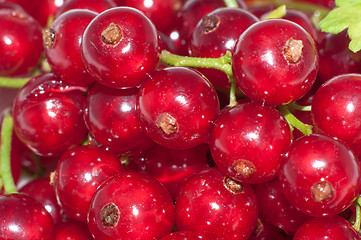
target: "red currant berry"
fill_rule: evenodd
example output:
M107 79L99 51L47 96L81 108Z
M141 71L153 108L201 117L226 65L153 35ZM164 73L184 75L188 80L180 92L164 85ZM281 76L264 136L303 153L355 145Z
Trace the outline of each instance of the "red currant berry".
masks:
M97 16L97 13L91 11L78 9L80 10L72 10L65 13L58 17L53 23L49 29L45 31L43 36L45 49L45 56L54 74L64 81L75 85L88 86L92 84L95 80L95 79L91 77L85 68L81 55L81 47L82 37L86 27L95 16Z
M155 143L151 140L150 140L142 129L139 117L139 110L136 105L138 93L139 92L138 88L124 89L114 89L106 87L100 84L94 84L87 95L87 102L85 106L85 120L90 133L98 143L116 153L130 153L137 154L141 151L148 149Z
M134 158L134 162L136 163L140 170L147 173L156 179L165 186L175 200L187 179L192 175L208 167L207 158L207 154L209 150L208 144L202 144L193 148L182 150L174 150L165 148L159 145L156 145L139 156Z
M222 173L216 168L209 168L198 173L189 178L186 183L176 201L176 225L180 231L190 230L203 235L207 238L214 239L226 239L231 240L235 239L239 240L248 239L256 226L258 215L258 206L256 198L250 185L238 182L228 177Z
M70 149L62 155L58 163L53 179L55 192L59 203L67 215L77 220L85 222L91 198L98 187L101 184L114 175L124 171L124 168L116 155L102 148L92 146L88 145L89 146L78 146Z
M327 33L322 40L318 45L319 59L319 64L320 64L318 76L316 83L318 87L328 80L334 77L342 74L353 73L361 73L361 52L354 53L348 48L350 41L346 30L336 34Z
M176 231L178 232L174 232L160 239L161 240L208 240L205 238L201 235L192 231Z
M138 0L114 0L120 6L126 6L135 8L141 11L153 22L159 32L168 32L169 30L176 20L177 16L177 11L180 4L180 0L154 0L150 1Z
M339 75L324 83L316 92L313 98L312 107L312 118L316 131L330 135L346 142L354 151L356 155L360 155L361 151L360 147L361 141L361 74L345 74L343 75Z
M359 164L352 152L342 143L327 136L319 134L311 134L294 141L281 159L279 180L285 197L293 206L302 212L315 217L335 215L340 213L350 206L360 191L361 187L360 176L361 176Z
M355 230L349 222L345 219L339 216L335 215L330 217L316 218L311 219L302 225L298 230L294 236L293 240L313 240L318 239L339 240L357 240L361 239L360 235Z
M36 239L51 240L55 239L55 231L54 222L50 214L41 203L26 195L22 194L5 194L0 196L0 210L1 214L0 229L0 239L12 239L23 240Z
M316 79L318 68L318 53L314 42L311 36L299 25L287 20L279 19L269 19L254 24L245 31L237 41L234 53L232 57L233 62L232 67L237 86L249 97L253 100L268 104L277 105L287 104L296 101L307 93L311 88Z
M66 0L62 6L57 10L55 15L55 19L59 17L59 16L67 11L74 9L85 9L96 12L96 13L100 13L111 8L117 7L114 1L112 0Z
M224 174L243 182L254 183L266 182L277 176L279 169L279 160L281 155L291 142L291 134L289 125L284 118L274 107L265 105L255 102L248 102L250 103L240 104L234 107L224 109L219 117L215 122L215 125L212 130L209 142L212 156L216 164Z
M56 240L92 240L94 239L91 234L87 226L87 224L74 221L67 221L69 222L64 222L56 224L55 227L55 232Z
M172 199L170 195L164 187L155 179L144 173L138 173L130 172L128 173L122 173L114 176L100 186L92 198L88 214L88 226L95 239L109 239L113 238L120 239L158 239L170 233L174 224L174 207Z
M89 72L96 80L105 85L112 88L128 88L138 86L146 76L148 74L155 70L159 61L159 51L157 30L151 21L142 13L134 8L124 7L116 7L103 12L93 19L84 32L82 44L82 56L86 67Z
M40 59L43 50L42 43L42 34L40 25L27 13L24 11L5 9L0 9L0 52L2 53L0 59L0 76L14 76L25 75L31 72L37 65Z
M14 129L20 140L36 153L40 155L49 156L59 156L70 147L81 143L87 132L85 124L83 120L82 111L85 100L83 93L84 89L60 81L54 74L48 73L32 78L19 92L14 101L13 111L14 123Z
M194 30L191 39L190 37L189 48L190 56L197 57L208 57L215 58L220 57L226 53L227 50L233 53L236 42L241 34L251 25L259 21L256 17L247 11L239 8L219 8L204 16L201 20L200 20ZM212 83L216 87L231 87L227 75L219 70L212 69L199 69Z
M51 215L53 217L54 223L58 223L62 221L63 220L63 216L61 207L58 205L54 189L52 185L50 184L50 180L47 176L42 178L37 178L33 180L32 180L19 189L19 192L23 194L27 195L33 198L43 204L46 209Z
M179 67L169 67L152 73L144 82L141 86L138 100L140 115L142 126L148 136L156 142L165 147L173 149L185 149L194 147L208 141L208 133L215 119L218 115L220 110L218 97L214 88L206 78L198 72L189 68Z
M303 213L298 210L292 205L291 206L284 196L278 179L277 178L273 180L265 183L253 185L257 198L261 204L259 204L259 208L260 216L268 222L288 233L291 234L295 233L300 226L306 221L312 217Z

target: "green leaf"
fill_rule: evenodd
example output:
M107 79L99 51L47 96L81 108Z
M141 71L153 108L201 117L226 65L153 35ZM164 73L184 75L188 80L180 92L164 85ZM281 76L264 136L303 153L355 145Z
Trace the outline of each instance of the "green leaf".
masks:
M361 50L361 0L336 0L336 8L330 11L326 17L320 22L320 27L322 31L331 33L336 34L348 28L348 33L351 40L349 47L353 52L357 52L357 51Z

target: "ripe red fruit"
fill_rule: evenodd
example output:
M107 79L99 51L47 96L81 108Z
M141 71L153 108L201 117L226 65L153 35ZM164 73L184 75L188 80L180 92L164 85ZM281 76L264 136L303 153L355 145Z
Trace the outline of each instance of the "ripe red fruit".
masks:
M341 240L357 240L361 239L359 234L352 226L347 220L340 216L336 215L331 217L315 218L311 219L302 225L298 230L294 236L293 240L312 240L318 239Z
M277 176L279 169L279 160L282 154L291 142L291 134L289 125L281 114L272 106L265 105L255 102L240 104L234 107L224 109L216 121L211 133L209 141L211 153L215 163L223 173L239 181L249 183L255 183L266 182Z
M158 239L170 233L174 224L174 205L171 197L163 185L150 176L143 173L138 173L131 172L127 173L122 173L114 176L100 186L92 198L88 214L88 226L95 239Z
M78 10L72 10L65 13L60 16L54 21L49 29L44 32L44 36L45 56L54 74L64 81L75 85L84 86L89 86L96 80L92 77L91 77L85 68L81 55L81 47L82 37L86 27L97 14L93 11L77 9Z
M14 118L14 130L21 141L37 154L45 156L59 156L66 150L72 146L80 144L86 135L87 131L83 118L82 110L85 102L85 98L83 94L84 89L61 81L53 73L46 73L33 78L28 82L20 90L14 101L12 117Z
M116 155L102 148L88 145L86 146L77 146L66 151L59 160L53 179L56 196L65 213L76 220L86 222L86 218L91 198L98 187L109 178L114 175L124 171L124 168Z
M287 20L279 19L269 19L254 24L243 33L238 40L232 58L233 63L232 66L233 72L237 86L252 100L273 105L281 105L293 102L305 95L311 88L316 79L318 68L318 53L314 42L311 36L299 25Z
M176 201L176 225L180 231L190 230L205 236L207 238L213 239L244 240L249 238L256 226L258 215L258 204L254 193L250 185L238 182L228 177L222 173L216 168L209 168L198 173L189 178L178 197Z
M91 75L102 84L112 88L127 88L139 86L145 76L155 70L159 61L159 56L160 50L158 44L159 41L157 31L152 22L142 13L134 8L124 7L117 7L105 11L101 13L91 21L84 32L82 44L82 55L85 66Z
M0 229L0 239L14 239L23 240L36 239L51 240L55 239L55 235L54 222L50 214L41 203L26 195L17 193L15 194L6 194L0 195L0 210L1 214Z
M341 142L324 135L318 134L311 134L294 141L281 159L279 179L284 195L290 204L302 212L315 217L328 216L339 214L349 207L355 199L360 191L361 187L361 183L360 179L361 175L359 163L351 151Z
M212 126L213 122L218 115L220 110L218 97L214 88L206 78L198 72L189 68L179 67L170 67L155 72L146 79L140 88L138 99L139 110L143 129L149 137L162 146L173 149L185 149L194 147L202 143L207 143L209 131Z
M361 147L360 149L361 141L361 74L342 74L344 75L339 75L325 82L316 92L313 98L312 105L312 117L315 129L318 132L327 134L338 139L342 140L348 144L358 157L361 153Z
M0 9L0 49L1 53L0 62L0 76L19 76L29 74L38 64L43 50L42 41L42 35L41 28L37 21L32 18L29 14L24 11L8 9L2 8L4 9Z

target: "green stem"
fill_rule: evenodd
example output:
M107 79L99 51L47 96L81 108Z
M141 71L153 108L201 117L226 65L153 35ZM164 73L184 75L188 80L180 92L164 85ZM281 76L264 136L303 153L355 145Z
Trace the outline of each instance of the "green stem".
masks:
M311 111L312 107L311 105L305 106L299 105L295 103L292 103L288 105L289 108L292 113L294 110L305 111Z
M218 58L204 58L192 57L176 55L171 53L166 50L163 50L160 57L162 62L163 62L168 65L175 66L193 67L206 68L212 68L220 70L224 72L228 75L233 75L232 72L232 68L230 63L231 61L231 54L228 50L225 55Z
M286 5L282 4L284 5L279 6L279 7L272 11L265 17L264 18L264 19L268 19L281 18L285 16L286 14Z
M4 77L0 77L0 87L13 88L20 88L26 84L31 78L32 77L22 78Z
M295 128L302 132L305 136L306 135L312 134L312 126L307 124L305 124L295 117L288 108L287 106L278 106L278 108L281 113L285 118L291 127L291 129Z
M305 11L311 13L315 12L315 11L320 13L320 15L325 16L327 15L330 10L330 9L327 8L318 4L315 4L307 2L299 1L279 0L254 0L246 3L248 4L246 5L254 7L261 6L277 6L286 5L287 8L291 8L293 9Z
M247 2L248 6L256 7L259 6L277 6L286 5L286 8L289 8L303 11L312 14L311 20L315 23L317 28L319 28L319 23L327 14L331 10L327 8L318 4L315 4L307 2L300 1L278 0L252 0L254 1Z
M5 192L10 193L17 193L17 191L13 178L11 170L11 162L10 158L11 146L11 141L13 129L13 119L11 116L9 110L4 117L1 127L1 134L0 157L0 174L3 184Z
M224 0L225 5L228 7L238 8L239 7L236 1L237 0Z
M227 76L231 84L230 95L230 101L229 106L233 106L237 104L236 97L236 86L234 78L232 71L231 61L231 55L230 51L227 51L226 54L218 58L203 58L183 56L173 54L168 51L163 50L160 58L162 62L168 65L175 66L191 67L200 68L211 68L220 70L224 72Z
M237 105L236 92L236 85L235 80L233 76L232 74L232 76L228 76L229 80L231 84L230 92L229 95L230 101L228 106L232 107L236 105Z
M360 231L361 219L361 206L360 208L361 202L361 197L359 196L358 196L355 201L354 204L356 211L355 217L355 221L353 225L354 229L358 232Z

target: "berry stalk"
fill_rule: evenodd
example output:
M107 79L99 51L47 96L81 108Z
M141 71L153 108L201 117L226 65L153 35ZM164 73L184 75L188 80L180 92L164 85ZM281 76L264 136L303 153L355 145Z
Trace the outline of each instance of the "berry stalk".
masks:
M353 225L353 228L358 232L360 231L361 219L361 196L359 195L356 199L354 203L354 204L356 211L355 221Z
M224 0L225 5L228 7L238 8L238 4L237 4L236 0Z
M312 134L312 126L307 124L305 124L295 117L291 112L287 106L277 106L278 109L285 118L289 124L291 128L291 129L295 128L302 132L305 136L306 135Z
M160 58L162 62L168 65L175 66L202 68L210 68L217 69L223 71L227 75L229 80L231 84L230 97L230 102L229 106L233 106L236 105L236 86L232 70L231 61L232 63L231 56L231 52L227 50L226 54L218 58L204 58L184 56L173 54L166 50L163 50L161 54Z
M5 192L10 193L17 193L17 191L13 178L11 170L10 154L11 150L11 143L13 128L13 119L8 110L4 117L1 127L1 134L0 157L0 174L1 178L4 188Z
M255 0L253 1L247 2L247 5L252 6L277 6L286 5L287 8L290 8L304 11L312 13L318 15L322 18L326 16L328 14L329 10L329 9L318 4L309 3L309 2L298 1L278 0Z
M25 78L21 78L5 77L0 77L0 87L13 88L20 88L28 82L31 78L29 77Z
M160 58L162 62L168 65L176 66L191 67L208 68L212 68L220 70L227 74L229 76L233 76L231 64L231 54L229 51L224 55L218 58L204 58L194 57L182 56L170 53L169 51L165 50L163 50L161 54Z
M281 18L286 15L286 4L285 6L284 4L280 6L274 10L269 13L264 19Z

